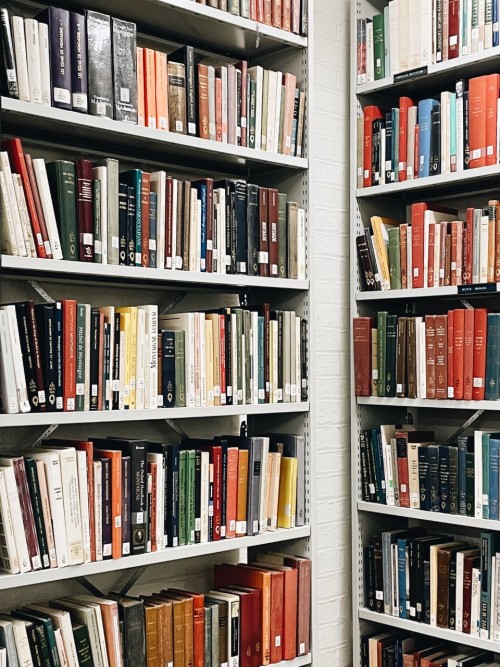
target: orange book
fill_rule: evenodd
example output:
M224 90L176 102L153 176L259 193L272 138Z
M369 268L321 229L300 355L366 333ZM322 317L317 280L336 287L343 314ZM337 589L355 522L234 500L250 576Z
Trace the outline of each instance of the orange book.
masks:
M215 81L215 110L216 132L216 140L220 142L222 141L222 80L216 76Z
M487 76L481 76L469 79L469 135L470 157L469 168L481 167L486 165L486 108L487 86Z
M435 315L435 399L446 399L448 394L447 387L448 380L447 369L448 346L447 337L447 315Z
M447 317L447 393L447 399L454 399L454 310L449 310Z
M111 510L112 514L111 518L112 532L112 556L114 559L121 558L122 554L122 528L121 524L122 510L122 455L121 451L117 450L95 449L93 454L97 457L111 459Z
M399 163L398 167L399 177L399 181L403 181L407 179L407 152L408 116L408 109L413 106L415 106L415 104L411 98L404 96L400 98L399 109Z
M272 25L272 0L263 0L263 22L267 25Z
M121 642L119 628L119 617L118 606L116 602L111 600L102 600L96 597L95 601L100 605L108 658L110 667L118 667L122 664L121 657Z
M155 51L155 68L156 90L156 125L157 129L168 131L169 127L168 118L168 86L167 63L167 55L164 53L159 51Z
M254 569L247 566L228 564L216 564L214 567L214 584L216 588L223 588L231 585L246 586L259 589L261 590L262 611L261 622L262 620L261 633L262 665L269 665L271 653L271 632L270 625L271 621L270 617L271 611L271 572Z
M158 600L153 596L141 596L145 606L151 607L156 609L157 647L158 665L165 665L167 660L168 626L168 618L169 606L171 612L171 606L166 602Z
M474 314L474 331L473 354L473 372L472 395L472 400L484 400L485 394L486 355L487 341L487 308L475 308L473 312Z
M208 82L208 66L203 64L198 64L198 110L199 132L199 137L206 139L210 139L209 126L209 105Z
M236 537L240 537L246 535L247 531L247 527L246 523L247 519L247 500L248 478L248 450L240 449L238 452L238 470L237 493L236 533Z
M426 365L426 399L433 399L436 397L435 392L436 389L435 384L435 315L427 315L425 318L425 335Z
M486 165L493 165L498 163L497 140L497 129L498 104L500 84L500 74L495 73L486 76Z
M238 487L238 453L239 451L237 447L229 447L227 450L227 472L226 495L226 538L232 538L236 536L237 503Z
M138 120L138 126L145 126L145 98L144 75L144 56L142 47L137 47L137 87Z
M199 593L195 593L179 589L170 588L164 593L168 595L172 593L185 598L189 598L192 600L193 618L193 641L194 649L193 653L194 657L193 667L204 667L205 661L205 649L204 638L205 622L204 599L204 595Z
M282 28L287 31L291 31L291 0L282 0Z
M464 380L463 399L466 400L472 400L473 380L474 325L474 309L467 308L464 313L464 345L463 352L464 356L463 373Z
M68 299L62 299L63 329L63 411L75 411L76 393L76 300Z
M285 87L285 106L283 120L283 127L281 152L286 155L291 155L291 149L293 125L293 120L294 104L296 84L296 76L286 72L283 76L283 84Z
M174 663L174 659L173 610L173 601L165 599L159 594L153 594L150 596L140 596L151 603L159 606L159 615L161 615L161 626L164 634L162 638L162 642L160 648L163 662L162 665ZM183 667L183 658L180 664Z
M156 90L155 67L155 50L148 48L144 48L143 52L144 58L144 80L145 84L144 88L145 106L145 121L146 127L154 129L157 127L156 122Z
M149 211L150 189L150 173L146 171L142 171L141 186L141 266L145 267L149 267L149 226Z
M454 379L454 400L463 400L464 396L464 338L465 316L464 309L455 309L453 315L453 338L454 342L453 357Z
M270 617L270 660L271 664L279 662L283 659L283 628L284 576L283 572L275 571L270 571L271 578ZM267 571L260 566L255 568L258 571ZM242 568L254 569L250 566L242 565Z
M185 650L185 640L184 631L185 621L184 600L164 592L160 593L155 593L149 597L151 600L160 605L169 605L170 609L169 615L167 615L167 624L170 616L171 657L168 659L169 643L166 641L166 660L173 663L174 667L185 667L187 664Z
M383 114L378 106L369 105L365 107L363 112L364 116L363 160L363 187L370 187L372 184L372 125L374 120L383 118Z

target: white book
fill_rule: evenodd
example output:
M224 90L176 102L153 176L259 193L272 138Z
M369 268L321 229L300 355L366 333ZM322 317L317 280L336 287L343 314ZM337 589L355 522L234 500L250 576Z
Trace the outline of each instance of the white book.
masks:
M31 407L28 399L27 386L22 357L22 353L19 335L19 332L16 315L16 310L14 305L7 305L0 308L6 313L6 318L12 356L15 383L17 394L18 405L20 413L26 413L31 411Z
M463 137L464 127L464 121L463 110L464 103L462 86L457 85L456 110L456 140L457 154L456 158L457 172L460 172L464 170L464 141Z
M425 343L425 323L422 317L415 317L415 324L416 346L417 370L417 398L426 398L426 366Z
M21 219L17 202L9 159L6 151L0 151L0 167L4 177L8 203L10 211L15 239L15 243L17 247L17 255L27 257L28 253L25 242Z
M86 625L88 629L92 655L95 667L109 667L101 610L98 604L88 602L81 599L85 596L75 596L75 598L65 598L54 601L58 606L69 611L78 622Z
M474 514L475 518L482 518L483 514L483 478L482 471L483 467L482 454L482 446L483 432L476 430L474 433L474 508Z
M239 644L232 635L236 633L236 639L239 635L239 596L231 592L219 591L210 590L208 597L226 601L228 602L228 612L227 635L228 647L227 654L228 658L227 667L239 667L239 657L238 652L233 648ZM277 636L275 640L281 642L281 637Z
M172 246L172 252L170 261L171 267L174 271L177 267L176 251L177 247L177 229L178 225L177 216L178 204L177 199L178 195L177 190L177 181L176 179L173 180L172 199L172 222L171 226Z
M473 568L472 571L471 600L470 632L471 637L480 637L480 617L481 595L481 570L478 568Z
M28 69L28 77L30 93L30 101L35 103L42 104L42 98L40 62L39 32L38 31L38 21L34 19L24 19L25 29L26 50Z
M479 22L478 52L484 50L485 46L485 24L486 18L485 11L486 7L485 7L487 0L479 0L478 4Z
M148 463L156 464L157 478L156 488L157 492L156 505L156 513L154 519L156 526L156 549L160 550L164 548L164 511L165 497L164 493L165 475L165 470L164 457L162 453L148 452L147 457Z
M432 0L419 0L420 10L419 19L420 17L419 36L419 49L420 53L419 62L419 66L427 66L432 64L432 55L433 51L432 36L432 10L433 4Z
M409 3L409 13L408 17L409 25L408 37L409 65L409 69L414 69L420 66L421 51L420 42L420 33L421 11L420 0L411 0Z
M93 460L94 484L94 527L95 537L96 561L103 561L102 521L102 464L100 460Z
M62 637L61 631L58 627L53 629L56 646L57 651L61 667L69 667L69 665Z
M85 563L91 562L90 539L90 524L89 509L88 486L87 455L85 451L76 450L77 460L78 480L80 504L82 531L83 553L83 558Z
M227 85L228 107L228 118L227 122L228 130L228 144L237 144L237 129L236 106L233 102L232 104L231 101L236 99L237 78L235 66L230 63L227 67Z
M479 283L487 283L488 252L488 215L482 215L480 223L479 242Z
M207 369L206 352L207 354L206 345L206 327L205 323L206 321L204 313L198 313L198 317L197 324L199 331L200 368L200 403L202 407L206 407L207 403ZM221 405L223 404L221 394ZM224 393L224 403L226 398Z
M6 650L9 667L19 667L12 623L10 617L4 618L0 617L0 640L3 648Z
M101 241L103 245L102 250L102 263L107 263L113 265L118 265L120 260L119 255L119 161L112 158L106 158L100 163L96 163L105 169L105 178L101 180L101 196L105 206L106 206L105 217L101 214L101 220L107 222L103 226L103 230ZM105 185L102 181L105 180Z
M101 264L108 264L108 194L107 189L108 181L107 166L97 166L92 169L93 177L94 180L99 180L101 185L101 204L100 208L101 222L101 239L97 240L94 234L94 252L101 255Z
M145 326L145 310L137 308L137 324L136 365L136 409L141 410L145 409L145 355L147 344Z
M277 82L278 72L270 70L268 72L268 85L267 108L264 112L267 116L266 150L269 152L274 152L275 140L275 125L274 120L276 115L277 97Z
M20 667L33 667L33 662L26 628L27 626L27 621L9 616L5 615L3 618L7 619L12 623L12 627L18 662Z
M410 0L398 0L398 19L399 41L399 71L403 72L409 69L409 12Z
M149 408L153 409L157 408L158 365L158 306L154 305L148 305L144 306L139 306L139 310L144 310L145 314L145 329L146 333L149 337L149 355L147 359L147 366L149 370L148 376L149 382L146 393L149 397Z
M196 271L197 249L197 213L198 209L197 200L197 192L196 188L191 188L190 201L189 237L188 269L189 271L194 272Z
M126 379L126 370L127 348L127 336L125 331L120 331L120 346L119 375L119 410L125 410L125 399L128 398L129 392L129 388ZM126 317L126 314L122 315Z
M500 578L500 553L496 551L495 558L495 585L493 589L494 596L492 596L492 601L490 623L490 637L493 641L498 642L500 641L500 584L499 586Z
M415 129L417 122L418 106L413 106L408 109L407 147L407 158L406 171L407 179L410 180L415 177L415 171L418 171L418 167L415 163Z
M159 326L165 329L185 331L185 372L186 394L186 407L196 407L195 382L195 347L194 343L195 329L195 320L194 313L179 313L177 314L169 314L160 316L159 321Z
M14 471L12 467L5 466L0 468L3 473L3 477L8 501L8 507L11 515L12 525L18 527L23 526L23 520L20 503ZM31 571L31 567L25 531L16 529L14 532L15 543L19 566L20 573Z
M485 0L485 17L484 40L484 48L487 49L493 47L493 3L498 1L496 0Z
M231 348L231 357L233 361L231 371L231 383L233 399L233 404L239 404L239 395L237 377L237 365L236 361L237 357L237 337L236 314L232 313L230 317L231 319L231 338L230 342Z
M366 22L366 82L374 82L374 46L373 23L373 19L367 19Z
M84 411L90 411L90 340L91 310L90 304L85 304L85 356L84 379Z
M464 568L464 560L466 553L465 551L458 551L456 557L456 590L455 613L455 628L457 632L463 632L463 590Z
M435 235L434 246L435 250L434 255L434 265L433 282L433 286L435 287L439 286L440 272L440 251L437 250L441 248L441 224L435 224Z
M400 72L399 38L399 0L391 0L389 3L389 28L390 50L390 64L391 62L390 76Z
M278 153L280 152L279 138L280 128L281 108L282 92L283 84L282 86L283 75L281 71L276 71L276 99L275 120L274 139L273 152Z
M10 510L8 493L5 478L5 472L3 468L0 468L0 536L2 545L0 551L0 569L11 574L16 574L20 572L20 565L17 551L12 514Z
M296 395L297 389L295 379L296 381L296 327L295 320L296 318L294 313L290 311L289 322L289 327L290 345L289 349L290 383L290 402L296 402L297 398ZM258 373L258 366L257 368L257 375Z
M63 259L63 255L57 225L51 194L48 181L44 158L34 158L32 162L40 197L53 257L55 259Z
M30 102L30 92L28 70L24 21L21 16L11 16L12 30L12 35L14 47L19 94L19 100Z
M50 67L48 25L39 21L38 26L39 49L40 67L41 95L41 103L46 106L51 106L51 93L50 86L51 82Z
M255 138L255 149L259 151L262 147L261 143L262 127L262 112L263 90L263 68L260 66L249 67L247 71L249 78L256 83L256 100L255 121L256 125Z
M165 208L166 202L165 198L166 186L166 172L162 170L154 172L150 174L150 188L152 192L156 193L157 197L157 266L160 270L165 268Z
M26 202L23 185L19 174L12 174L15 195L26 247L28 256L36 258L37 254Z
M380 428L381 434L382 452L386 492L387 506L395 506L395 493L392 461L391 438L393 438L395 434L395 429L394 425L381 425Z
M0 184L1 210L2 219L0 243L0 249L3 254L14 256L19 256L19 249L17 243L17 237L13 215L10 204L7 189L7 185L4 172L0 171Z
M447 161L447 154L449 154L449 91L442 91L440 97L441 119L440 125L441 167L441 174L450 173L447 170L447 164L449 164L449 157Z
M51 514L50 505L50 500L47 485L46 475L44 462L41 459L36 462L38 478L40 489L40 493L43 515L44 524L46 535L50 567L52 568L57 567L57 560Z
M257 311L253 311L250 313L251 353L251 382L252 398L251 402L254 404L258 404L258 369L259 365L258 352L259 347L258 344L258 315Z

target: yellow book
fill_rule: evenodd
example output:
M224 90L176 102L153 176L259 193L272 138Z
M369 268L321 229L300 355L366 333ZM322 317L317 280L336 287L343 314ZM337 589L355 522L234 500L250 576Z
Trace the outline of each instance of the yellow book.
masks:
M120 369L119 373L120 395L120 409L128 409L129 405L130 391L130 313L120 312Z
M388 250L388 229L394 227L399 227L400 223L398 221L383 217L373 215L370 219L374 238L374 248L378 261L380 267L382 287L384 289L390 289L390 276Z
M278 510L278 520L277 522L278 528L292 528L295 524L295 510L296 496L297 474L297 459L293 457L282 457L281 462L281 469L279 489Z
M137 307L124 307L116 309L116 312L122 313L126 313L130 316L129 335L128 334L129 341L127 358L129 367L129 401L128 403L129 409L136 409L136 377L137 365L136 361L137 349L137 322L138 318L137 313Z
M213 353L213 329L211 320L208 316L205 320L205 354L206 376L206 405L209 407L214 406L214 376Z

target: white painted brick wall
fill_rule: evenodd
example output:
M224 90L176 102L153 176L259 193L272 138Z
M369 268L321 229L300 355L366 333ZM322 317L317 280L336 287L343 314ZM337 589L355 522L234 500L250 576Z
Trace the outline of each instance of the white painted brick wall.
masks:
M316 537L318 624L314 667L348 667L352 664L351 643L350 465L348 346L349 340L349 167L349 44L350 0L314 0L314 133L312 137L314 156L313 210L312 217L315 248L315 277L316 385L316 457L317 533Z

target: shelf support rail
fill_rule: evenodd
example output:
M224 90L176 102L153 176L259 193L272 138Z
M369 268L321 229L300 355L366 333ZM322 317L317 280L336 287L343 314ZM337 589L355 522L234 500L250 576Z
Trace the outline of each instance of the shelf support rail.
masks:
M168 313L172 311L185 297L187 293L186 291L182 292L178 292L173 298L159 313L160 316Z
M47 427L43 433L39 436L39 438L32 443L31 447L35 448L36 447L40 447L42 444L44 440L48 439L57 428L58 428L59 424L51 424L51 425Z
M165 421L168 426L182 439L187 438L189 437L187 433L173 420L171 419L166 419Z
M484 410L477 410L467 421L463 423L461 427L460 427L448 438L448 442L452 442L459 436L468 428L483 414Z
M32 288L43 298L45 302L50 303L54 303L55 299L36 281L30 279L29 283Z
M93 595L99 597L103 597L103 593L93 584L85 577L81 576L82 577L76 577L76 581L83 587L89 591Z
M122 587L119 594L123 596L127 595L130 589L135 585L146 569L146 567L142 566L136 569L132 575L126 582Z

